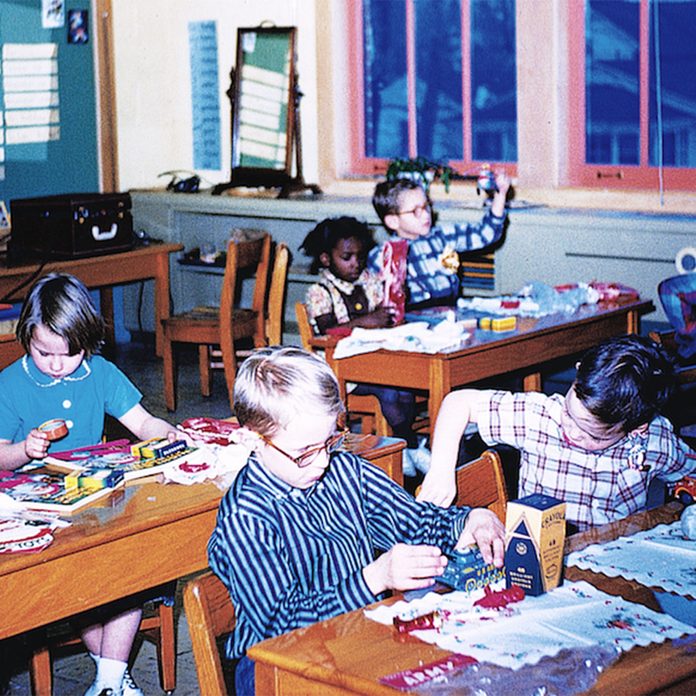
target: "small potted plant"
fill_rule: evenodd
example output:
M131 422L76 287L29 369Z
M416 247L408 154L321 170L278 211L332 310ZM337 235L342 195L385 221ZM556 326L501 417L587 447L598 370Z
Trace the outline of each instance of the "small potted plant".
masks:
M444 184L445 191L449 193L449 189L452 179L456 177L456 173L450 166L438 162L434 162L423 157L418 157L414 158L397 158L390 160L386 174L388 180L399 178L410 178L420 183L428 194L431 182L439 180Z

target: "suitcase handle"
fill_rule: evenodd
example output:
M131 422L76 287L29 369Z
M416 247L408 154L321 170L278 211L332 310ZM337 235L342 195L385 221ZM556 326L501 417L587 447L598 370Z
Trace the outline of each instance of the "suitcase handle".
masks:
M111 228L106 231L101 231L98 225L92 225L92 236L95 241L107 241L113 239L116 235L118 230L118 226L116 223L112 223Z

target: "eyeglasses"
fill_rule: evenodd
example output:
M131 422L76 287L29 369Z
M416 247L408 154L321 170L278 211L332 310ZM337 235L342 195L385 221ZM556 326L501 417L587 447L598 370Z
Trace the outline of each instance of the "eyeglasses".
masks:
M403 211L396 213L399 216L407 215L412 214L415 216L419 216L423 213L431 213L431 204L428 200L426 202L417 206L412 209L407 211Z
M263 441L267 445L294 462L299 468L303 468L311 464L324 449L328 456L342 447L349 430L346 428L328 438L323 444L312 447L306 450L298 456L294 456L286 452L273 443L271 439L261 434L258 435Z

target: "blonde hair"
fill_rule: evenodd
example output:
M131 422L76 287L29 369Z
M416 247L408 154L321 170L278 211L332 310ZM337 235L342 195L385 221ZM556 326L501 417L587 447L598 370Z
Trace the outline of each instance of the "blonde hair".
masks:
M310 352L294 347L272 347L256 349L242 364L235 379L234 394L234 412L241 425L266 436L273 436L278 430L287 426L292 419L299 415L316 416L334 416L337 420L345 411L340 395L337 379L328 364L321 358Z

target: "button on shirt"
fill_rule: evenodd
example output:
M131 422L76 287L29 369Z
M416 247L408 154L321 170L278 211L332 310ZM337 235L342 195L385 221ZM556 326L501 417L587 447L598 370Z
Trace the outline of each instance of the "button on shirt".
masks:
M550 396L538 393L513 393L493 391L486 393L478 419L479 433L487 444L508 444L521 451L520 496L544 493L566 502L566 518L581 530L623 518L646 507L648 483L654 478L673 482L694 471L694 460L687 457L689 449L674 433L671 424L664 417L658 416L650 424L645 436L638 439L645 452L644 462L650 469L642 470L630 465L630 452L635 443L628 436L604 450L591 452L569 445L562 434L561 419L564 396L557 394Z
M228 588L236 611L236 624L227 644L228 657L238 657L258 641L358 608L376 600L364 581L361 569L374 560L378 551L388 550L397 542L437 545L445 554L452 550L462 531L469 508L444 509L425 503L419 503L375 466L349 453L333 454L329 467L321 480L305 491L293 488L268 472L253 455L223 499L208 550L210 566Z
M498 217L487 212L479 224L451 224L434 226L427 236L409 241L407 261L407 276L408 304L412 305L441 298L444 303L453 303L459 295L459 279L457 267L452 265L451 256L453 252L477 251L493 244L502 236L505 217ZM380 273L382 265L382 246L372 248L368 256L368 267Z

